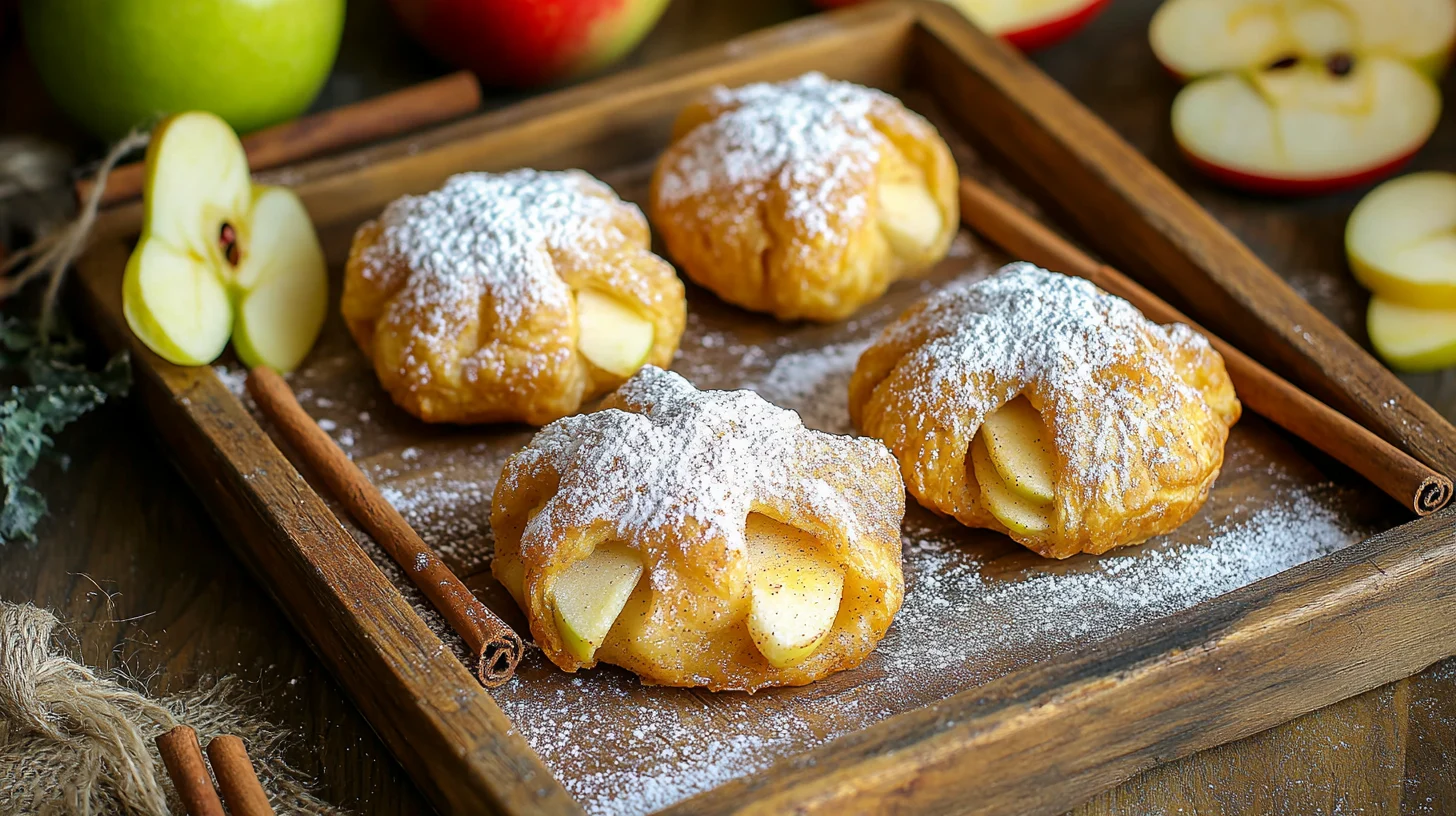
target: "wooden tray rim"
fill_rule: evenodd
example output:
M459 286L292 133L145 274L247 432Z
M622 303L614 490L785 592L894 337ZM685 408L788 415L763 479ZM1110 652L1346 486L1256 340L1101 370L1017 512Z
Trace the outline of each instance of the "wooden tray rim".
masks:
M1148 767L1247 735L1418 670L1456 651L1456 511L1446 510L1060 658L1048 660L919 710L903 713L665 809L662 813L813 812L845 807L886 812L1060 812ZM576 812L580 810L482 689L470 702L436 714L433 732L450 754L399 730L389 715L424 713L420 704L400 713L397 702L362 693L344 661L321 644L330 631L301 618L296 590L281 590L275 573L288 553L257 554L245 541L250 531L296 549L289 567L310 569L315 587L334 589L334 603L349 602L299 536L302 531L323 538L336 565L348 566L405 634L438 642L391 583L359 576L377 568L328 511L328 507L211 369L174 367L154 356L114 323L102 329L109 346L131 348L152 417L160 399L181 410L194 427L160 428L187 479L220 516L255 515L251 524L227 525L239 552L335 671L372 723L438 806L451 811ZM564 113L629 88L650 96L666 84L688 85L706 68L779 48L794 48L859 27L912 26L965 48L1001 49L940 4L921 1L898 6L874 5L797 22L440 128L426 141L435 146ZM87 285L126 260L120 237L136 227L140 210L134 204L106 214L99 241L81 262L85 307L96 314L117 315L115 294ZM1156 732L1120 735L1085 727L1055 745L1043 740L1050 717L1073 718L1149 704L1167 717ZM1269 677L1274 666L1291 675L1243 697L1249 716L1219 716L1238 700L1214 690L1190 700L1176 688L1240 666L1252 677ZM285 170L307 191L346 184L365 151ZM1385 660L1340 660L1340 650L1299 648L1291 640L1352 642L1374 653L1368 623L1399 622L1397 637L1378 644ZM451 658L417 678L402 670L390 679L401 695L458 684L469 672ZM459 715L485 738L462 758L449 741L451 715ZM237 484L200 484L205 458L224 461ZM293 502L262 501L257 484L273 480ZM238 440L255 447L257 462L237 459ZM1294 654L1306 659L1310 672L1294 672ZM416 139L409 148L387 147L405 156L421 149ZM1060 769L1053 778L1034 770L1037 764ZM456 785L442 778L470 769Z

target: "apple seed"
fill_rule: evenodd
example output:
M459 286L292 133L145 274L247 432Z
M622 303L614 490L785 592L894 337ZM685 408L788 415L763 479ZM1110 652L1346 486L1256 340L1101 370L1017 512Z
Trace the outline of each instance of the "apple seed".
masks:
M1266 69L1270 71L1285 70L1293 67L1298 64L1298 57L1294 55L1287 55L1269 64Z
M219 243L229 264L236 267L240 262L240 252L235 229L230 223L224 222L221 226L219 234Z
M1334 76L1341 77L1348 75L1353 69L1354 64L1353 59L1349 54L1340 53L1332 56L1327 60L1326 66L1328 71Z

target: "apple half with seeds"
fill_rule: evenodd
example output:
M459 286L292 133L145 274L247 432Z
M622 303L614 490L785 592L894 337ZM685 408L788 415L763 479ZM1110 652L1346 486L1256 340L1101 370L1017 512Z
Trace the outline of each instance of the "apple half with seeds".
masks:
M325 319L328 295L327 265L314 228L298 196L284 187L252 186L245 154L236 135L224 121L209 112L190 112L168 118L154 132L147 152L143 227L123 277L123 309L129 326L141 341L165 360L180 365L202 365L217 359L231 338L240 360L249 367L265 365L283 372L296 368L313 345Z
M1441 96L1431 77L1448 60L1456 34L1456 5L1449 0L1169 0L1156 12L1149 31L1153 49L1168 71L1190 82L1174 100L1172 130L1181 151L1193 166L1221 183L1255 192L1280 195L1317 194L1365 184L1394 173L1432 136L1441 112Z

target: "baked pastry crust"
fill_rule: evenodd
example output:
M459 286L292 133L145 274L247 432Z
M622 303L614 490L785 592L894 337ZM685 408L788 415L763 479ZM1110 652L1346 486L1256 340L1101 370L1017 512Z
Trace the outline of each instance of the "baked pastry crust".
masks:
M921 271L943 258L958 227L957 173L950 150L931 124L885 93L811 73L780 84L758 83L735 89L717 88L682 111L675 125L673 140L655 168L650 199L652 221L674 260L690 278L733 304L786 319L839 320L881 295L894 280ZM881 186L897 182L922 184L942 216L938 233L921 251L896 250L879 225Z
M768 686L803 685L861 662L884 635L903 599L900 532L905 492L892 456L875 440L836 436L804 428L796 413L772 406L750 391L699 391L678 375L648 366L607 399L603 410L553 422L507 462L494 493L491 520L496 549L491 569L525 609L535 641L555 664L569 672L602 661L628 668L649 684L755 691ZM745 623L751 601L744 526L751 512L811 533L846 573L842 601L830 633L807 660L785 669L773 666L758 652ZM609 541L626 545L642 557L645 573L591 662L583 662L566 650L553 610L553 583L569 567Z
M970 526L999 530L1045 557L1060 558L1137 543L1177 527L1200 509L1221 467L1228 431L1242 412L1221 357L1199 333L1182 324L1159 327L1130 305L1087 282L1019 263L973 285L948 288L917 304L890 326L860 358L850 384L851 417L861 432L883 440L898 458L908 490L924 507ZM1051 436L1054 486L1051 527L1039 536L1010 530L989 511L967 454L986 417L1022 394L1040 414Z
M620 200L608 186L582 171L546 172L524 169L503 174L471 173L456 175L430 194L401 197L356 231L346 268L341 310L354 339L372 362L381 383L398 405L425 421L463 423L514 421L542 424L577 411L584 402L614 388L625 379L595 365L576 349L579 329L575 293L588 288L612 296L652 323L654 332L648 363L666 366L675 354L687 314L683 286L668 263L651 252L649 227L638 207Z

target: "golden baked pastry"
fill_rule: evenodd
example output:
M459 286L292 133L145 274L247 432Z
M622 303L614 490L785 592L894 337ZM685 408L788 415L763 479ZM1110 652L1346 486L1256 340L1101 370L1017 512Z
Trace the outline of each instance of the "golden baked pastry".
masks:
M371 358L380 382L399 406L426 421L463 423L513 421L542 424L577 411L583 402L612 389L646 363L667 365L674 355L685 324L684 288L669 264L651 252L648 226L637 206L621 201L608 186L581 171L546 172L524 169L501 174L469 173L454 176L432 193L400 198L356 231L346 269L341 311L359 347Z
M885 93L811 73L787 82L715 89L683 111L676 122L673 141L656 166L649 204L653 224L676 262L690 278L729 302L785 320L804 318L823 321L842 319L882 294L893 281L929 267L945 256L958 224L957 173L951 153L932 125Z
M808 683L861 662L884 635L903 599L900 534L905 494L893 459L879 442L806 430L795 413L770 405L750 391L699 391L675 374L648 366L608 398L605 410L554 421L506 463L493 498L491 521L496 550L491 570L526 612L535 641L555 664L569 672L604 661L630 669L648 684L747 690Z
M925 507L969 526L997 529L1045 557L1060 558L1137 543L1177 527L1200 509L1222 465L1227 434L1242 412L1222 360L1204 337L1185 325L1158 326L1128 303L1084 281L1018 262L973 285L948 288L915 305L885 331L859 359L850 384L850 415L862 433L884 440L899 460L908 490Z

